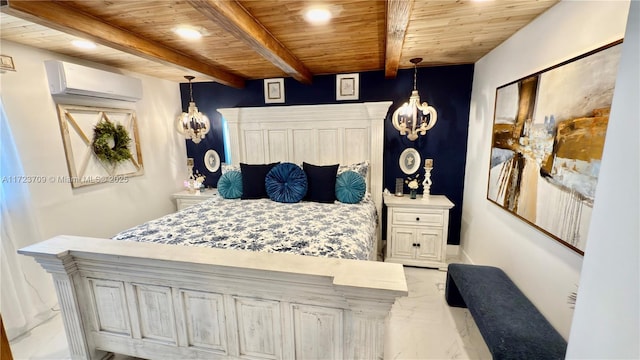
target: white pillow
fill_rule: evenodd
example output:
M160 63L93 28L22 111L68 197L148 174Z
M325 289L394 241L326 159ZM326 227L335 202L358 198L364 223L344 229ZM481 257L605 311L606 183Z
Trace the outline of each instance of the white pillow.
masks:
M228 172L235 171L241 172L241 169L239 164L232 164L222 163L221 166L221 170L223 175Z
M344 172L349 171L353 171L359 174L365 179L367 179L367 176L369 164L368 161L347 165L340 165L338 169L337 174L338 176Z

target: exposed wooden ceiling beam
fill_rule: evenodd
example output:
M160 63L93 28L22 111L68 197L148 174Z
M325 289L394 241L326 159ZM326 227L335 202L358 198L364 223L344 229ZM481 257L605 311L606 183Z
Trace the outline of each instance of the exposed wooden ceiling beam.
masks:
M233 34L240 40L248 44L251 48L290 76L303 83L312 83L312 74L302 62L294 55L240 4L234 0L187 0L193 7L227 31Z
M190 71L194 71L209 76L219 83L238 88L244 87L244 79L238 76L211 65L203 63L175 50L153 41L148 40L128 31L103 22L99 19L58 3L49 1L28 1L10 0L8 6L2 7L2 12L76 36L84 38L106 46L156 62Z
M385 78L394 78L397 74L405 36L414 2L414 0L387 0L386 28L387 32L386 37L385 68Z

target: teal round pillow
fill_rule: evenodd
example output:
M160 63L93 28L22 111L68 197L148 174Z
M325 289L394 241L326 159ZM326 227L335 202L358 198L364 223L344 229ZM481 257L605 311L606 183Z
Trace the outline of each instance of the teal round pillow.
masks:
M339 175L336 181L335 193L338 200L343 203L353 204L358 203L363 199L366 191L366 183L363 177L359 174L353 171L345 171Z
M306 174L298 165L291 163L280 163L271 169L267 174L265 180L265 186L267 194L271 200L283 203L295 203L301 201L307 193L308 187L308 183Z
M243 193L242 176L241 171L229 171L222 175L219 180L217 186L218 193L225 199L236 199L241 197Z

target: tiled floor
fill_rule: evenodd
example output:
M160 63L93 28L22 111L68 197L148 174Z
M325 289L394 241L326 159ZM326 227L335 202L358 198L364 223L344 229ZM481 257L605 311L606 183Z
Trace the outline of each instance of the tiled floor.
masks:
M387 329L385 352L385 359L491 359L491 356L467 309L449 308L444 298L444 288L446 273L438 270L404 267L409 289L409 296L398 299L392 308ZM11 343L14 358L18 360L26 359L43 360L70 359L61 317L57 316L44 324L32 330L30 334L17 339ZM130 358L117 355L116 359L122 360Z
M436 270L408 267L404 267L409 291L409 296L398 299L392 308L385 347L385 359L491 359L491 356L468 310L449 307L444 298L446 272Z

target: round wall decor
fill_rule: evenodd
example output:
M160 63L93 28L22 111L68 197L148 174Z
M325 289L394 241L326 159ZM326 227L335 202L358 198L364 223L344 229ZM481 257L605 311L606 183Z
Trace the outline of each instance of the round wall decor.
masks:
M215 150L211 149L205 153L204 158L204 163L207 170L213 173L217 171L219 169L220 165L220 159L218 154Z
M131 140L127 131L121 124L115 125L112 122L104 120L95 125L92 147L95 154L100 160L115 164L130 159L132 155L129 149L129 144Z
M415 173L419 169L421 161L421 157L418 151L414 148L406 148L401 154L399 158L399 164L401 169L404 173L409 175Z

